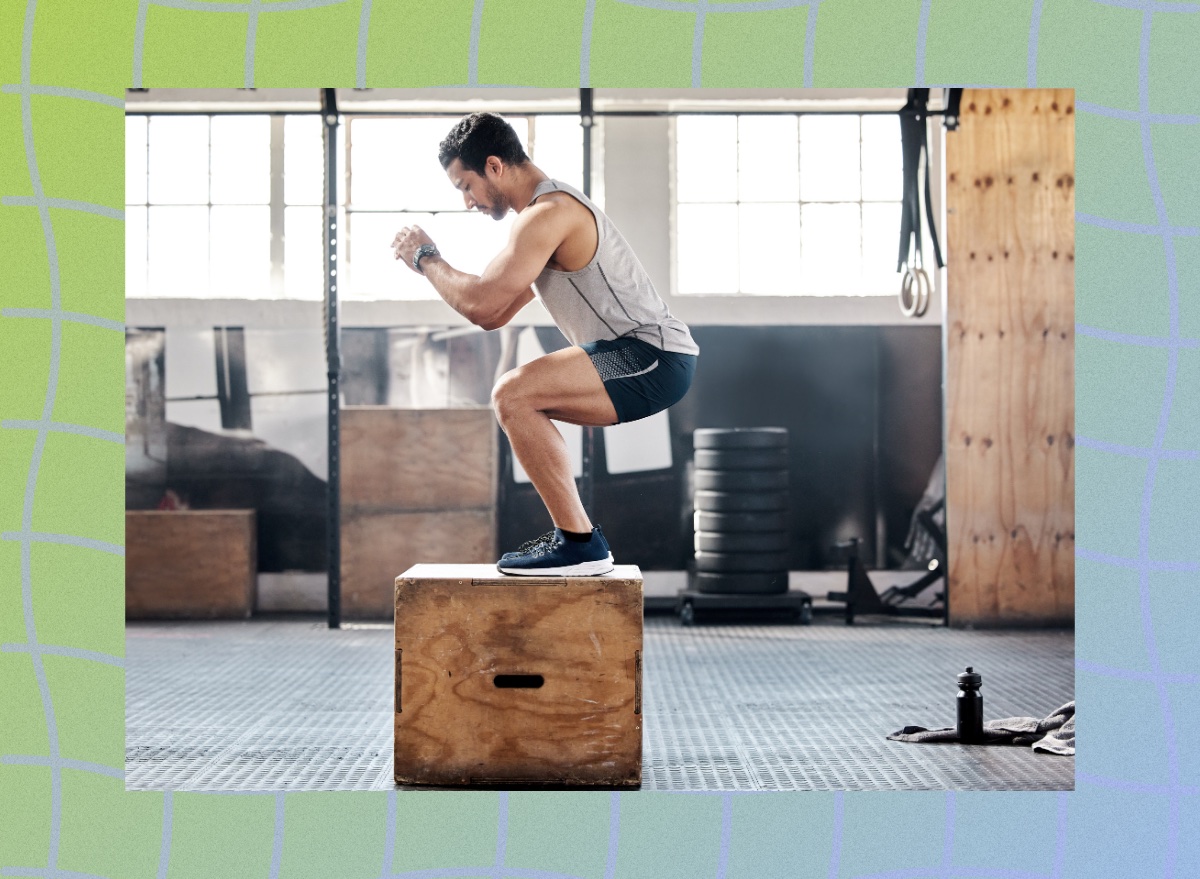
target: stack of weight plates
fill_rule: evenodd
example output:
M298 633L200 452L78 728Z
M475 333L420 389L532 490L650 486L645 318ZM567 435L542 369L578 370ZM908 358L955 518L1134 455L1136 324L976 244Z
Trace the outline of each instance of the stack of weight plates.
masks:
M788 591L787 514L788 492L787 447L788 435L785 427L700 429L694 430L695 470L694 514L695 520L695 590L706 593L780 593Z

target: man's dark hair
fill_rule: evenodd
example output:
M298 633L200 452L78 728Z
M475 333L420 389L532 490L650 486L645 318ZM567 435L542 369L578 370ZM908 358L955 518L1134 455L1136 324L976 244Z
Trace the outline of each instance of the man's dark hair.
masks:
M457 157L465 168L481 175L485 175L486 163L489 156L496 156L506 164L515 165L523 164L529 160L515 131L510 124L499 115L488 112L477 112L464 117L439 144L439 160L444 170Z

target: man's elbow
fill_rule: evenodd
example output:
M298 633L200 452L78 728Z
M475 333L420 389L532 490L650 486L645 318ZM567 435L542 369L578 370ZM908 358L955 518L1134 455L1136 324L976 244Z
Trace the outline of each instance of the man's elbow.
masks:
M503 311L499 311L493 308L488 308L480 306L475 306L470 309L468 313L464 315L471 323L487 331L493 330L505 325L508 321L507 315Z
M515 312L515 300L509 301L498 301L491 297L486 297L474 304L466 316L474 324L485 330L492 330L497 329L507 324Z

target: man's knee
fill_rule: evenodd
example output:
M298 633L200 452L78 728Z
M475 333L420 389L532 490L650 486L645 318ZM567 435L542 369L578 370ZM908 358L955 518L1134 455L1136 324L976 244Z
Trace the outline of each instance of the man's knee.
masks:
M524 397L522 383L519 378L518 371L514 369L504 373L494 387L491 395L492 405L498 421L503 425L514 417L524 406Z

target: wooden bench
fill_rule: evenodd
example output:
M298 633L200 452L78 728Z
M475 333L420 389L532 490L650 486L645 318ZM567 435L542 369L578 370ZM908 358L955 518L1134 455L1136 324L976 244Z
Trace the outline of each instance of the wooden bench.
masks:
M641 776L642 734L642 576L637 566L618 566L609 575L586 577L530 577L501 575L493 565L418 565L395 579L395 779L398 784L438 785L639 787Z

